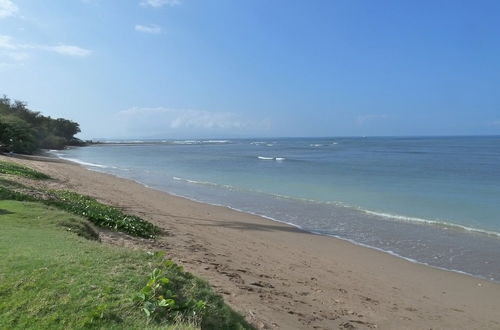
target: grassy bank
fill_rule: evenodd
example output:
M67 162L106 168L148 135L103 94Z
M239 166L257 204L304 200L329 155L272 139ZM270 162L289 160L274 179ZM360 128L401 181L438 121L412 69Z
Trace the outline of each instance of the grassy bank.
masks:
M156 266L155 258L142 251L132 251L104 245L77 235L74 231L88 231L82 218L38 203L2 200L0 204L0 221L2 228L0 232L0 314L0 326L11 329L94 328L111 329L158 328L173 324L180 329L190 329L200 327L210 329L242 329L247 327L240 317L223 304L222 299L214 294L206 283L176 267L171 268L165 272L172 284L170 294L180 301L203 301L206 305L206 312L198 317L188 310L184 313L172 311L170 316L166 314L153 318L144 313L142 302L138 301L137 296L147 284Z
M164 258L163 254L124 249L101 243L97 240L98 232L90 220L87 213L81 214L82 207L91 210L98 210L97 214L112 215L110 219L123 219L123 214L109 206L102 206L94 200L67 192L47 192L37 191L34 196L24 193L31 188L12 181L13 175L34 178L37 174L11 164L0 164L10 169L9 178L0 176L0 328L13 329L93 328L102 329L251 329L241 316L233 311L212 291L207 283L184 271L178 266ZM44 201L37 197L39 192L57 198L58 203Z

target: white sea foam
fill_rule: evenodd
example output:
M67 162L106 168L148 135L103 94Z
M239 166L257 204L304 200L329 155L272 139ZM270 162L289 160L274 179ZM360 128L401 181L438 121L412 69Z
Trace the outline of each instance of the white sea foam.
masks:
M176 144L198 144L201 142L197 140L176 140L178 141L174 141L171 143Z
M263 160L270 160L281 161L279 162L286 160L286 158L284 157L273 157L261 156L257 156L258 159Z
M315 147L320 147L324 145L322 144L311 144L308 146Z
M440 220L434 220L408 216L396 215L388 213L378 212L367 210L359 208L356 208L364 213L373 215L404 222L408 222L420 224L426 224L452 228L489 235L494 236L500 237L500 233L498 232L481 229L475 228Z
M59 157L61 159L67 160L72 162L80 164L80 165L89 166L101 168L115 168L117 167L102 165L103 164L98 164L82 161L78 159L73 158Z
M212 144L228 144L232 142L228 140L175 140L177 141L173 141L172 144L189 145Z
M226 144L231 142L228 140L205 140L203 141L202 142L202 143L217 144Z
M174 176L173 179L177 181L181 181L195 184L210 185L217 186L217 184L210 182L204 181L200 181L188 179L178 177Z

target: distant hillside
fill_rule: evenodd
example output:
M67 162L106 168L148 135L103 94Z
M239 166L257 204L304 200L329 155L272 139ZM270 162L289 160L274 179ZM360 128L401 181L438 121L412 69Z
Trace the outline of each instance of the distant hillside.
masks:
M71 145L82 145L85 143L79 139L73 136L80 132L79 124L70 120L59 118L55 119L48 116L41 115L40 112L29 110L24 102L18 101L12 101L4 95L0 100L0 152L10 152L31 154L41 149L62 149L66 146Z

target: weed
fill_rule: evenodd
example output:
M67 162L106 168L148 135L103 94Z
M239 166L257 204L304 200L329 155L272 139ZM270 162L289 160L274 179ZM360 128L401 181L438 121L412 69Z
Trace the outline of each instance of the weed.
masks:
M136 296L136 300L138 300L142 309L149 318L164 319L171 321L179 318L187 321L193 324L197 324L201 319L206 309L206 302L202 300L196 300L180 296L175 292L175 288L167 276L172 273L182 273L183 269L170 260L163 260L164 252L159 251L154 254L155 262L155 268L151 273L147 283Z

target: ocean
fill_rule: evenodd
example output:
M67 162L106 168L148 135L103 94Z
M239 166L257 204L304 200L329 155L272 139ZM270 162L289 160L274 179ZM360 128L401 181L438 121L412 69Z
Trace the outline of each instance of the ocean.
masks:
M77 162L90 169L134 180L150 187L201 202L224 206L287 223L313 233L333 236L432 266L471 274L483 278L500 281L500 136L483 137L383 137L351 138L266 138L252 139L113 141L108 143L50 152L58 157Z

